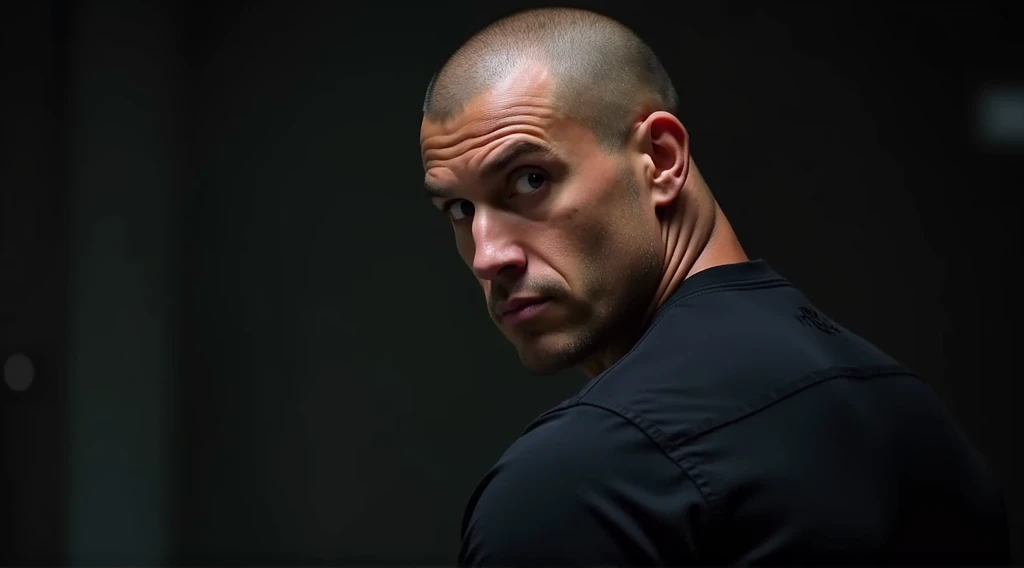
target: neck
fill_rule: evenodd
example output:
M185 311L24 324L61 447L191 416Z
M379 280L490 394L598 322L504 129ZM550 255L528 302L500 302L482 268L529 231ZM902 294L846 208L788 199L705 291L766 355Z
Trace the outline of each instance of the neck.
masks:
M718 266L743 262L749 260L730 224L718 204L712 199L705 219L697 218L701 212L693 212L689 215L695 218L687 222L685 213L682 222L662 229L667 237L665 264L661 281L657 291L649 306L646 316L648 321L676 291L685 279L705 270Z
M640 328L634 336L626 338L621 345L609 349L586 362L581 368L588 377L593 378L609 367L628 352L646 329L654 315L675 292L684 280L695 274L713 267L747 261L747 257L735 232L691 161L691 175L673 206L675 210L665 211L662 233L665 250L661 279L654 295L644 315Z

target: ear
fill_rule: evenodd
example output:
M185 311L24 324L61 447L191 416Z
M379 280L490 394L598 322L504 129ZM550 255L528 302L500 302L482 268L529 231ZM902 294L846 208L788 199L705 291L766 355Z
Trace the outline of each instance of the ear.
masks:
M648 180L655 207L662 207L674 201L677 197L688 177L690 158L688 133L678 119L669 112L658 111L649 115L639 128L640 139L645 157Z

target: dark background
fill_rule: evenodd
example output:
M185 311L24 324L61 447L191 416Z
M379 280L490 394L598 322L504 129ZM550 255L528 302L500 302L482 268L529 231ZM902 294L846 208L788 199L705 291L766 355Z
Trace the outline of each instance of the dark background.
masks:
M24 392L1 387L3 453L0 546L2 564L451 564L455 560L462 509L475 483L529 420L580 387L582 376L530 377L487 318L479 290L455 252L449 229L423 198L417 139L422 99L430 75L462 40L492 19L539 2L464 3L219 2L82 2L36 0L0 6L0 361L21 352L35 363L35 382ZM765 258L830 314L925 376L949 405L1006 487L1017 562L1024 561L1024 471L1018 463L1020 315L1021 206L1024 105L1020 4L962 4L686 2L634 2L574 3L616 16L649 40L676 81L696 159L751 256Z

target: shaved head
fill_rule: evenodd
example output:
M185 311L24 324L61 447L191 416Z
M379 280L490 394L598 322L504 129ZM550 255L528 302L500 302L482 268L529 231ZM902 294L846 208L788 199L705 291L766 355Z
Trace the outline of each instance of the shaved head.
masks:
M469 101L511 78L526 65L544 65L554 77L554 102L560 114L579 121L590 128L601 144L616 149L624 143L634 119L642 113L657 111L676 112L677 96L671 80L651 49L631 30L613 19L585 10L562 8L545 8L521 12L496 21L473 36L454 53L429 83L423 110L425 119L443 123L460 112Z

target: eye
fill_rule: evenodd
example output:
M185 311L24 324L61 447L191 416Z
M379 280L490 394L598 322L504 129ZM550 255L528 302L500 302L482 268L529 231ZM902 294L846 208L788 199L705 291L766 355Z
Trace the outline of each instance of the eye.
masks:
M547 179L544 174L537 172L530 172L522 175L517 178L514 185L517 195L529 195L543 189Z
M448 203L445 208L449 216L456 221L464 219L472 215L474 211L474 207L472 203L465 200L460 199L458 200L454 200Z

